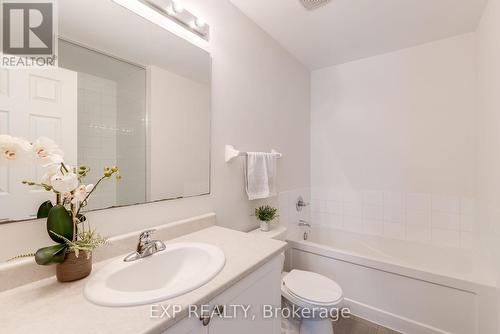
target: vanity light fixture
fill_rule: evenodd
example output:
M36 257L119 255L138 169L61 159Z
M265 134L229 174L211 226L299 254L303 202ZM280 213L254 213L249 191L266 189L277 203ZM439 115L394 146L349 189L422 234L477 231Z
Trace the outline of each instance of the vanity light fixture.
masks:
M181 2L177 0L111 0L114 2L122 6L155 24L156 24L168 30L167 25L164 20L167 19L180 25L204 39L208 41L210 28L208 24L201 19L185 9Z

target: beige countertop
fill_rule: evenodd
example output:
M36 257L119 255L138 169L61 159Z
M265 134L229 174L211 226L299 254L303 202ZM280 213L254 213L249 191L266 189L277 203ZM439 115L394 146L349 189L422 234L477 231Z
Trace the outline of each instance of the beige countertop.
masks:
M56 334L63 333L79 334L120 333L160 333L185 317L188 305L200 305L208 302L284 250L287 243L220 227L214 226L167 241L168 243L183 242L202 242L216 245L224 251L226 258L225 267L212 281L193 291L178 297L162 302L163 305L183 305L183 311L174 318L150 318L151 305L132 307L114 308L98 306L88 301L83 295L83 289L88 278L72 283L59 283L52 277L0 293L0 332L5 334L18 333ZM100 270L109 260L94 264L94 271Z

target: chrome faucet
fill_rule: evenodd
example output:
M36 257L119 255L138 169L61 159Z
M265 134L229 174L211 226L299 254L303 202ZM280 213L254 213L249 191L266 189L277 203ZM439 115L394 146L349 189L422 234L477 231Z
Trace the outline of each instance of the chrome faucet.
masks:
M307 227L311 228L311 224L308 222L304 220L299 220L298 226L301 227Z
M153 233L157 231L153 229L145 231L140 234L139 240L136 251L130 254L124 258L124 262L130 262L150 256L158 252L162 251L166 249L166 245L162 241L158 240L151 240Z
M310 223L304 220L299 220L298 226L300 227L304 227L306 228L304 231L303 236L303 240L308 240L310 232L312 227Z

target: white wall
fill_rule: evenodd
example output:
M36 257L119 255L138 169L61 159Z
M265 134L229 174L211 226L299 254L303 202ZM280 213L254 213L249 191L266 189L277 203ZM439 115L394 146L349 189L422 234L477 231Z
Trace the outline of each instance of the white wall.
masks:
M250 20L225 0L185 0L185 7L202 16L211 24L211 47L213 59L212 104L212 187L214 209L217 214L218 224L241 230L249 230L256 227L255 217L250 216L257 203L249 202L245 193L243 178L244 161L240 159L230 164L224 162L224 144L231 144L242 150L268 151L273 148L284 154L279 162L278 179L278 191L300 189L309 186L310 178L309 154L310 150L310 77L309 71Z
M497 271L500 285L500 264L498 260L500 256L500 133L500 0L490 0L486 8L477 32L478 37L479 91L478 144L479 149L478 192L482 242L488 252Z
M150 142L149 165L150 174L149 199L158 200L166 198L185 197L210 193L210 175L209 171L210 161L210 87L207 83L195 81L152 65L148 70L148 85Z
M282 191L308 187L310 177L309 157L310 145L309 125L310 121L309 104L310 77L307 69L291 56L270 37L226 0L186 0L182 3L189 10L204 18L211 25L211 36L210 47L213 58L212 105L212 194L208 196L132 207L99 211L88 215L94 227L108 235L114 235L214 210L217 214L218 224L240 230L248 230L258 227L255 218L250 216L256 204L248 201L244 189L242 160L229 164L224 163L224 144L232 144L243 150L269 150L273 148L283 153L284 157L279 162L278 189ZM0 225L0 260L27 250L31 251L50 243L42 221Z
M311 177L314 220L352 231L423 242L429 242L457 247L473 248L476 237L474 224L475 190L475 141L476 67L475 34L467 34L391 53L314 71L312 77Z

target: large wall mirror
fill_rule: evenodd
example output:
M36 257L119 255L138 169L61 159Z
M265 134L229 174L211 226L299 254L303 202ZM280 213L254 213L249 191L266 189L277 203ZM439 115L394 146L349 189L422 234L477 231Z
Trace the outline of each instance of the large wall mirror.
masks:
M110 0L72 0L58 2L59 17L58 68L26 70L0 69L0 134L8 134L32 140L42 136L53 139L65 153L65 162L73 166L86 165L91 169L86 179L97 180L102 173L103 166L119 165L122 181L103 184L87 208L93 210L163 200L210 194L210 136L211 58L209 53L133 13ZM54 194L22 185L21 181L27 179L35 180L41 177L39 168L30 166L1 166L0 171L0 222L4 223L35 218L39 204L52 198Z

